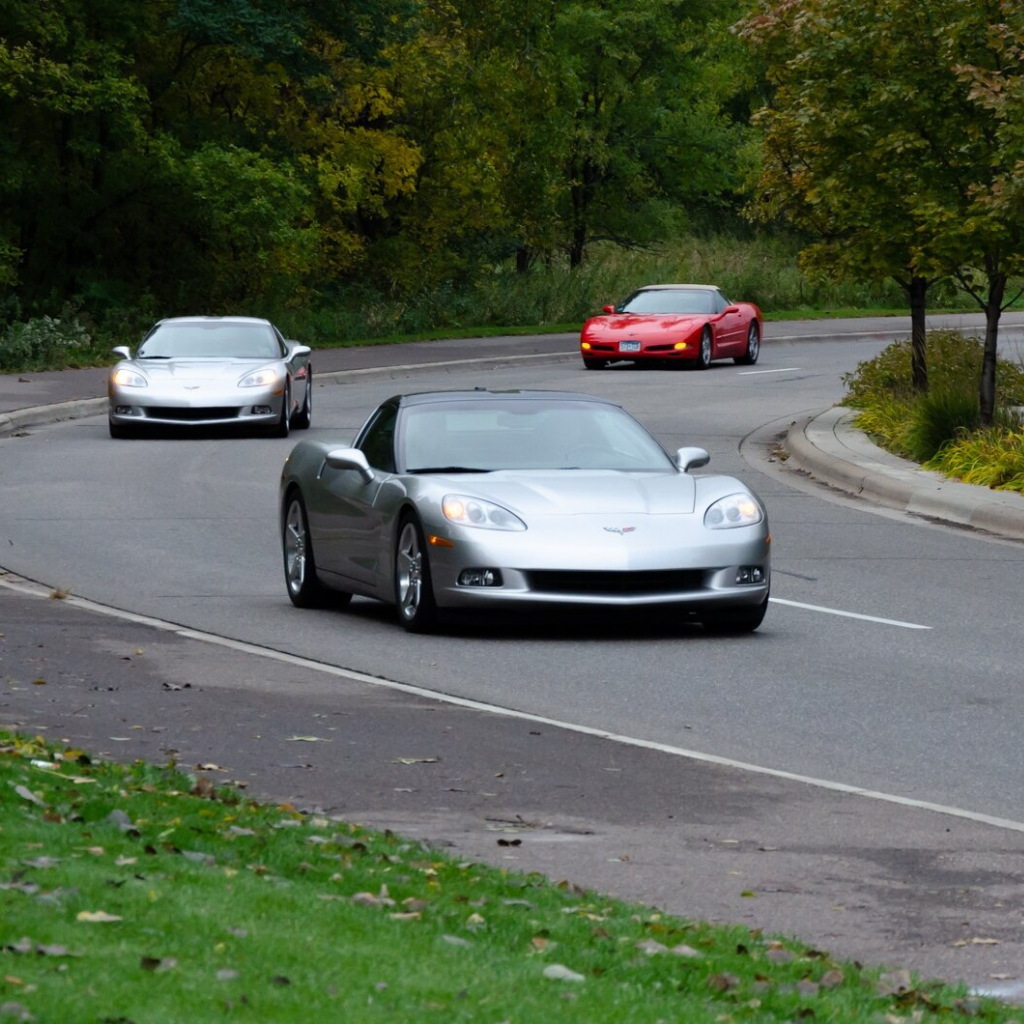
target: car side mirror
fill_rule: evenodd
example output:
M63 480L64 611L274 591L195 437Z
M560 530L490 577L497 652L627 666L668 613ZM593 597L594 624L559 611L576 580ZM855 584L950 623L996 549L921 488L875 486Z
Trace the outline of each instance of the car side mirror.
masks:
M616 311L614 305L608 305L602 306L602 311L605 313L613 313Z
M683 472L687 472L691 469L698 468L705 466L709 463L710 457L709 452L705 449L697 447L684 447L677 450L676 463L679 469Z
M729 305L722 311L723 315L728 314L739 313L740 311L739 307L734 305Z
M112 349L113 353L120 356L125 359L131 359L131 350L126 346L117 346Z
M311 354L312 350L309 346L299 344L293 341L286 342L289 349L289 356L292 358L296 357L307 356Z
M339 448L328 451L325 460L327 465L333 469L342 470L355 470L365 482L369 483L374 480L374 475L363 452L356 448Z

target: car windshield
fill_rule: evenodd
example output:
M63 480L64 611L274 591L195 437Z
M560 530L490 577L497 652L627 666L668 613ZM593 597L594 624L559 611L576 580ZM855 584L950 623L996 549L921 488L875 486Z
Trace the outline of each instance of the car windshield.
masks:
M672 289L667 288L640 291L632 295L618 308L618 312L641 314L712 314L715 310L715 293L708 289Z
M589 469L667 472L676 467L656 440L634 419L618 407L594 402L521 399L509 400L494 399L409 406L404 409L399 437L401 460L408 472L473 472L505 470L568 470Z
M281 350L272 328L266 324L209 321L205 322L167 323L157 326L141 345L136 357L144 359L199 358L275 359L281 357Z

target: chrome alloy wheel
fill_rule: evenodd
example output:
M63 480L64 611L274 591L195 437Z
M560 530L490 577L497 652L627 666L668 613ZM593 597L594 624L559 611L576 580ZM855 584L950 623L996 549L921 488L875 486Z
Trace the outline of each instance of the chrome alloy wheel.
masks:
M758 328L756 324L751 324L748 340L747 358L749 363L755 363L759 354L760 340Z
M304 513L301 502L296 498L289 503L284 530L284 549L286 580L290 593L298 595L303 591L307 573L307 553L308 538Z
M407 521L401 530L396 553L396 584L399 612L404 620L414 620L421 605L423 594L423 553L420 548L418 529L412 521Z

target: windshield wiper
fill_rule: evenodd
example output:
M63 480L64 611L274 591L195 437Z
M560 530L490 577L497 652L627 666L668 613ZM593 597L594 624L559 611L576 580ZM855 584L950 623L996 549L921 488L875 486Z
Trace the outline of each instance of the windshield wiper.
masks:
M453 465L452 466L424 467L407 470L412 474L423 474L486 473L493 472L490 469L477 467L468 467Z
M140 354L135 358L139 359L156 360L168 360L174 357L167 355L158 355Z

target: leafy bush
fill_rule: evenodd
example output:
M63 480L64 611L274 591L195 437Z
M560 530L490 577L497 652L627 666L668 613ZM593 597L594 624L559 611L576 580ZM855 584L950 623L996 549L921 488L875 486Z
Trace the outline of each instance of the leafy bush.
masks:
M25 322L12 324L0 336L0 370L13 370L58 368L72 365L81 354L90 350L93 339L87 327L78 321L74 316L57 318L42 316Z
M860 410L855 424L887 450L966 482L1019 489L1024 478L1024 446L1019 423L1009 407L1024 405L1024 369L1005 359L998 360L996 375L998 412L996 425L987 431L980 430L979 385L983 353L982 342L953 331L941 331L928 334L927 347L929 390L925 395L913 391L910 341L894 342L875 358L860 364L854 372L843 377L849 391L842 404Z

